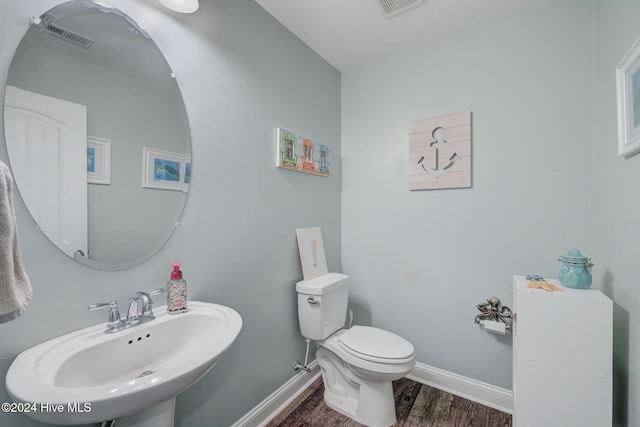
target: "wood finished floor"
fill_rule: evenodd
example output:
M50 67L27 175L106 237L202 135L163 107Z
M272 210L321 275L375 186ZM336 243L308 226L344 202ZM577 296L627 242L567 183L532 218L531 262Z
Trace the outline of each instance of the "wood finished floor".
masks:
M397 421L393 426L402 427L512 427L512 415L479 404L422 384L404 378L393 382ZM328 407L323 400L324 387L321 378L319 378L286 408L268 423L266 427L358 427L362 425Z

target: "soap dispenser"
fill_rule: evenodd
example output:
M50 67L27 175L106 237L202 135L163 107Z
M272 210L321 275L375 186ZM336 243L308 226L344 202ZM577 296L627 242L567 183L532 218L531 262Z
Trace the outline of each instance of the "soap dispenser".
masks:
M173 271L171 272L170 279L167 283L166 287L167 293L167 313L174 314L188 311L187 310L187 284L182 275L182 271L180 269L181 263L177 262L172 264Z

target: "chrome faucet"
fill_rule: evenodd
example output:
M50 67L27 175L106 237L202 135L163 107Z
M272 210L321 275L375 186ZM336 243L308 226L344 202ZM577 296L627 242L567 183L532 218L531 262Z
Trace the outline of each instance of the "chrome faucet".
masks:
M165 288L160 288L148 293L140 291L132 295L129 299L129 306L126 319L121 319L116 300L109 303L100 303L89 305L87 309L91 311L109 307L109 316L105 333L113 333L148 322L155 319L152 310L152 306L153 302L151 296L157 295L165 292Z
M160 288L148 293L139 291L132 295L129 300L129 307L126 322L128 326L132 326L148 322L156 318L155 317L152 311L152 301L151 296L165 292L165 288Z

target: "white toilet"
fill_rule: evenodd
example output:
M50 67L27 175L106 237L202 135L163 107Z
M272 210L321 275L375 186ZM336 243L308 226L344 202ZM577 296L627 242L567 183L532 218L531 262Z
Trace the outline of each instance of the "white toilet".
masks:
M413 369L415 362L414 348L411 343L399 336L381 329L362 326L354 326L350 329L344 329L347 310L349 277L339 273L331 273L313 279L299 282L295 286L298 294L298 314L301 331L303 336L316 342L317 349L316 356L321 369L325 389L324 400L329 407L367 426L374 427L385 427L393 425L396 421L392 382L405 376Z

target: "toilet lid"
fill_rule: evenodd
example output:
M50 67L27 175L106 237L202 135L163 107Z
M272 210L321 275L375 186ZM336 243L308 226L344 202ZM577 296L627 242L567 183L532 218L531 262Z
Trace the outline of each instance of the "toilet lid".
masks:
M363 326L354 326L341 335L340 339L343 345L348 349L352 350L365 356L370 356L385 359L404 359L413 356L414 352L413 345L403 338L388 331L376 328Z

